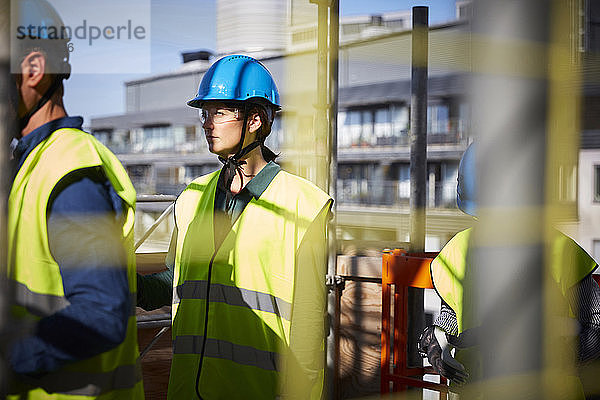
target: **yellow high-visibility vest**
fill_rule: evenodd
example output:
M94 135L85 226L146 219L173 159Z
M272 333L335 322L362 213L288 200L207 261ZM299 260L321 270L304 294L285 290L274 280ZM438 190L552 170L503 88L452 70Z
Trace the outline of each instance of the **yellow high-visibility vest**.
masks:
M464 326L470 318L465 318L463 303L463 280L465 276L467 251L472 228L457 233L443 248L431 264L431 273L434 286L440 297L456 312L459 333L474 326ZM558 284L563 295L566 295L568 289L593 272L597 263L573 240L556 230L552 242L552 253L551 272L553 280Z
M323 388L323 365L324 337L322 325L313 327L319 334L317 343L304 351L314 358L312 370L293 368L294 357L289 354L290 339L294 334L294 302L299 268L312 268L319 271L321 282L314 282L314 296L322 299L323 306L314 310L324 322L325 302L324 278L326 271L326 257L299 262L297 253L301 245L314 246L325 253L326 243L302 243L310 240L309 228L314 221L329 212L331 200L329 196L310 182L281 170L258 199L252 198L233 225L220 246L215 249L214 230L215 224L230 224L229 217L214 211L215 192L219 175L217 171L194 180L179 197L175 207L175 218L178 231L175 260L173 304L173 356L169 387L169 399L195 398L197 377L203 346L205 346L197 388L205 400L224 399L274 399L278 396L286 397L286 380L294 379L298 382L307 382L304 398L320 399ZM302 371L299 375L283 377L284 371ZM324 233L326 219L322 217L322 228Z
M122 239L128 258L127 272L132 304L125 340L114 348L88 359L68 364L57 371L46 374L32 382L33 386L24 394L8 398L23 399L143 399L144 395L137 339L135 311L136 274L133 247L133 229L136 193L123 167L115 156L91 135L77 129L66 128L57 130L33 149L18 172L9 195L8 212L8 255L9 277L14 284L15 296L13 311L17 318L33 320L48 316L69 305L69 301L65 298L60 270L49 249L47 226L47 206L52 191L62 178L74 171L86 168L98 167L102 169L125 205Z
M473 307L465 307L463 302L464 296L463 283L467 266L467 255L472 227L456 234L443 248L431 264L431 275L435 289L445 303L457 314L458 334L477 325L473 315L469 313ZM558 231L553 231L553 236L551 240L551 257L550 272L553 282L557 284L562 296L566 296L569 289L593 272L596 267L596 263L575 241ZM456 358L464 365L474 381L481 379L481 360L478 346L457 351ZM575 398L583 398L583 392L578 379L573 376L560 376L564 383L564 389ZM575 315L564 298L562 310L558 312L564 316L573 318Z

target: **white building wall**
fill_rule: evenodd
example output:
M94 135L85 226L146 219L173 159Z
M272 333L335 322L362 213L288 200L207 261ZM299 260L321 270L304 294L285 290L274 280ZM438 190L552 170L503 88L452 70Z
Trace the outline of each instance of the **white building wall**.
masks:
M585 149L580 151L579 162L579 196L578 200L579 216L579 226L577 240L582 247L600 263L600 242L596 246L594 250L594 241L600 241L600 206L600 202L595 200L595 181L594 170L596 165L600 166L600 149Z
M339 57L339 83L340 87L370 84L376 82L400 80L408 80L411 76L411 52L412 40L411 31L404 33L366 41L362 43L341 47ZM468 47L464 38L465 27L460 26L449 28L431 30L429 34L429 77L444 75L450 73L469 73L469 64L463 60L468 60L470 56Z
M284 51L286 44L286 32L288 24L288 2L280 0L217 0L217 36L217 53L221 55L239 52L249 53L267 51Z

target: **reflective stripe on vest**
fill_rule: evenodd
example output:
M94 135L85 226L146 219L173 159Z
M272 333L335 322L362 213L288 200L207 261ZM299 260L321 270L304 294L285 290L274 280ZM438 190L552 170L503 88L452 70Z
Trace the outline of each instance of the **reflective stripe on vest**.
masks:
M226 303L234 306L247 307L254 310L258 310L273 313L289 321L291 318L291 303L270 294L236 287L213 283L210 290L210 301ZM207 290L207 280L199 281L187 281L182 284L177 286L173 294L173 303L179 303L181 299L205 299Z
M30 313L38 317L45 317L55 313L71 304L64 296L59 296L51 294L44 294L31 291L25 284L16 281L12 281L14 293L14 297L16 304L25 308Z
M221 215L215 215L214 202L219 170L193 181L178 198L175 208L175 219L178 231L174 273L173 326L174 350L169 387L169 399L189 398L195 396L195 384L204 336L204 318L208 304L208 320L206 346L198 389L203 397L222 396L229 398L274 398L281 382L277 371L281 350L286 351L290 341L296 267L296 253L308 228L319 214L331 201L328 195L309 182L280 170L259 199L252 198L218 248L214 248L214 225L228 221L220 221ZM215 253L209 288L208 281L208 265ZM230 385L227 376L236 375L236 385Z
M32 383L42 388L49 393L60 393L72 396L84 396L95 397L116 390L128 389L136 385L142 378L142 371L139 359L134 365L123 365L119 366L113 370L102 373L96 373L73 371L62 371L59 373L51 373L46 375L39 379L33 379L27 383ZM82 387L80 382L85 382L88 384Z
M123 167L114 155L91 135L76 129L60 129L54 132L31 151L15 177L9 198L7 231L9 245L8 258L9 277L15 284L14 311L21 316L23 312L35 317L46 317L70 305L64 294L60 269L49 249L47 227L47 206L51 193L60 180L71 172L88 168L101 168L125 204L122 239L127 256L127 274L132 299L136 298L135 256L133 252L133 225L135 205L135 191ZM62 368L41 378L40 386L29 392L30 397L47 397L46 392L52 392L51 399L91 398L117 390L121 397L131 399L143 399L143 388L138 364L137 332L133 301L124 341L112 349L88 359L67 364Z
M13 286L15 303L19 306L23 307L32 315L42 318L53 314L57 312L71 304L64 296L60 296L38 293L31 291L25 284L15 281L10 282ZM137 298L136 294L131 294L130 301L131 306L129 316L136 316L136 306Z
M236 344L223 340L207 338L205 357L210 357L232 361L238 364L257 367L267 370L277 371L277 353L262 350L247 346ZM173 350L174 354L201 354L202 348L203 336L183 335L177 336L173 344Z

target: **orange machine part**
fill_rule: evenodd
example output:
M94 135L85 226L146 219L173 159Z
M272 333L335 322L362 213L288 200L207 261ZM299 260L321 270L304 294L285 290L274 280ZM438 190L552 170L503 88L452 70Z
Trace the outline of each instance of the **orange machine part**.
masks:
M384 252L382 258L382 322L381 345L381 394L404 391L410 386L423 388L438 391L440 399L447 399L448 393L447 380L440 376L440 384L423 380L424 374L436 374L431 367L409 367L407 363L408 321L407 299L408 295L408 287L414 287L428 289L433 288L430 272L430 263L437 253L409 253L403 250L397 249Z

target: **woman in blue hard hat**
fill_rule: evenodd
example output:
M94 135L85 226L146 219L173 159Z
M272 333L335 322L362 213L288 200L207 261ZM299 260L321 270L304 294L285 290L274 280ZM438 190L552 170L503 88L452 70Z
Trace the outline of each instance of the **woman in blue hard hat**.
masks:
M157 282L172 282L173 356L168 395L172 399L228 399L321 398L323 389L326 246L326 224L333 199L312 183L284 171L275 162L276 155L264 145L275 115L280 108L279 94L272 76L262 63L248 56L232 55L217 60L204 75L195 98L187 104L199 109L209 149L223 164L222 169L196 179L180 195L175 204L176 229L173 235L167 260L168 272L139 278L139 305L149 310L167 303L169 291Z
M440 314L432 326L427 327L421 336L420 345L422 353L427 357L436 371L458 385L481 380L481 367L479 341L480 326L474 322L475 318L472 314L472 307L464 303L466 298L473 298L463 293L462 279L467 268L473 268L467 261L467 256L472 228L456 233L431 263L431 275L434 286L442 301ZM572 349L579 364L585 364L600 357L600 288L592 276L592 272L597 268L596 262L576 242L559 231L554 229L551 233L551 263L549 271L553 281L559 285L552 285L557 291L558 296L563 297L564 309L555 311L561 317L556 320L567 326L570 319L576 320L578 328L573 333L571 338L575 342ZM459 165L457 191L457 205L463 212L476 218L478 214L477 203L476 159L477 145L472 142L463 155ZM571 380L570 390L581 391L581 387L577 380ZM449 353L452 347L459 349L456 353L456 359ZM561 325L562 330L569 331Z

